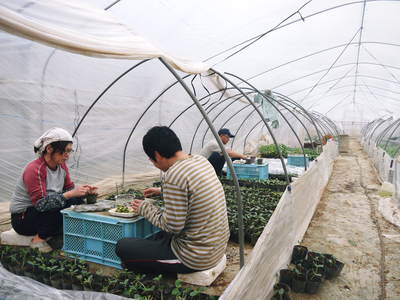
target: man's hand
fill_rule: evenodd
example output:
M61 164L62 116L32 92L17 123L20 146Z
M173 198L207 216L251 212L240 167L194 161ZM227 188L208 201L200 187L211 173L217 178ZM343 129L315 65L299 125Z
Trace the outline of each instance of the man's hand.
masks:
M142 205L143 201L143 200L136 199L132 201L131 200L130 204L132 208L135 213L139 213L141 205Z
M143 193L144 195L144 197L149 197L156 196L161 194L161 188L152 187L150 188L145 189Z

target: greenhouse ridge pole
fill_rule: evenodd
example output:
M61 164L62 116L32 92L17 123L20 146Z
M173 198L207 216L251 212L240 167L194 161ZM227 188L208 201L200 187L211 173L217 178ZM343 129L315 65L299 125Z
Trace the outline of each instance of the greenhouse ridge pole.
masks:
M229 156L226 151L224 146L218 135L218 134L211 121L208 117L206 112L202 106L194 95L182 79L170 65L169 65L160 57L159 59L161 62L171 73L179 82L192 99L196 105L206 121L212 132L221 150L227 163L229 169L230 169L235 186L238 205L238 218L240 253L240 267L242 268L244 264L244 241L243 218L243 207L242 203L241 194L237 177L231 160Z
M167 87L159 94L157 96L145 109L136 121L131 130L125 143L123 153L122 177L122 187L124 186L125 182L126 159L127 148L134 131L135 131L139 123L150 108L159 100L161 96L178 83L178 81L175 81ZM188 75L184 78L191 76L192 75Z

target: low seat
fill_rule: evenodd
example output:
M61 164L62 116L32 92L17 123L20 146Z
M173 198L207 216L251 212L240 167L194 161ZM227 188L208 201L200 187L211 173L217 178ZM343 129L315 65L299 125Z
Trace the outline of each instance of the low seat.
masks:
M35 236L27 236L21 235L17 233L11 228L10 230L2 232L0 236L1 240L1 244L6 245L25 246L30 246L31 239Z
M202 271L185 274L178 274L178 279L186 283L202 286L207 286L211 285L218 276L222 273L226 266L226 256L225 254L218 264L214 267L210 269Z

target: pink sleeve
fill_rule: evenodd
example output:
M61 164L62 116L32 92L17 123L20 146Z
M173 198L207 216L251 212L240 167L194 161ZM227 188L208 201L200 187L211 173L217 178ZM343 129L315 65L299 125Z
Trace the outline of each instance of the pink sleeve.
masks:
M44 165L37 161L35 161L27 165L22 176L23 176L23 181L27 190L27 192L31 200L34 206L38 200L47 196L46 187L46 169Z
M74 184L71 179L70 176L68 168L66 164L65 163L60 166L65 170L66 174L64 181L64 190L69 190L74 188Z

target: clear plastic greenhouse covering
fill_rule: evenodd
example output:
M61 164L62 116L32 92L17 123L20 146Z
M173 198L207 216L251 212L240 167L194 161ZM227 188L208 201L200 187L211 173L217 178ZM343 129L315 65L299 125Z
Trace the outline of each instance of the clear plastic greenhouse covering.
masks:
M272 94L277 100L286 99L279 108L293 128L279 114L265 115L272 118L270 124L278 142L299 147L298 139L320 139L323 135L358 128L375 118L398 114L399 109L393 95L398 85L398 35L393 34L393 28L397 28L399 7L397 1L269 1L253 1L251 5L230 1L172 2L156 1L137 3L130 1L48 1L0 1L0 26L5 30L28 38L17 37L7 32L0 32L0 91L1 101L0 124L0 141L2 145L0 160L1 201L8 201L13 191L16 180L25 164L34 158L31 146L34 140L50 127L59 126L73 132L82 120L74 142L77 152L69 161L75 182L97 182L112 176L119 184L124 167L127 174L154 171L141 150L141 139L146 130L157 124L170 125L182 139L184 150L197 154L203 144L212 137L193 102L169 71L157 59L132 61L124 58L140 58L163 57L186 72L202 73L196 76L178 72L206 108L214 102L226 101L209 113L215 127L226 126L239 133L231 145L237 151L253 151L261 143L272 143L271 134L244 97L234 102L241 94L213 71L204 72L209 66L228 77L246 93L251 93L251 85L262 91L272 90ZM305 112L295 107L289 100L304 106ZM98 100L83 121L83 117L95 100ZM274 119L280 124L278 128L272 128ZM289 112L294 110L299 120ZM225 93L216 92L227 87ZM384 14L385 22L378 21ZM227 74L237 74L238 78Z
M0 265L0 295L1 299L16 300L24 299L25 300L31 299L52 300L56 299L71 300L79 299L86 300L122 300L127 298L107 293L66 290L59 290L48 286L25 276L19 276L7 271L4 267Z

